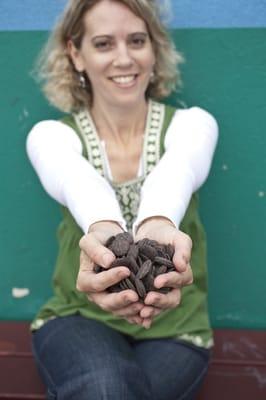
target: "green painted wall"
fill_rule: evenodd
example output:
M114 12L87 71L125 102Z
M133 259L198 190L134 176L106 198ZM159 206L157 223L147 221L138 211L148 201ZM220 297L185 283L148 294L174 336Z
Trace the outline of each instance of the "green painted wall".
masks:
M176 44L188 60L182 67L184 86L178 98L190 105L198 105L212 112L217 118L220 128L220 139L212 170L208 181L201 190L201 212L209 238L209 275L211 320L214 327L236 327L257 329L266 327L266 299L265 288L266 274L265 261L266 257L265 234L266 208L266 107L265 103L266 83L266 29L186 29L173 31ZM59 117L59 113L48 106L30 75L33 61L46 37L45 32L1 32L0 37L0 78L1 82L0 103L2 125L0 158L1 166L0 250L1 254L0 307L0 319L19 320L29 320L51 293L50 282L56 251L55 229L60 218L59 209L56 203L46 195L25 156L25 138L32 125L40 119ZM29 288L29 295L23 298L15 298L11 293L14 288Z

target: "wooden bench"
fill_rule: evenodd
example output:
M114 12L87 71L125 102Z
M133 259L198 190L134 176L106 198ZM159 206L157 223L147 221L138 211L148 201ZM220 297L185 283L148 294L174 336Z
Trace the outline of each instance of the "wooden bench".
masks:
M246 330L215 330L215 346L209 372L200 394L197 400L266 400L266 333L262 332ZM11 399L15 400L30 399L34 400L45 399L45 389L38 375L31 352L29 325L27 322L0 322L0 399Z

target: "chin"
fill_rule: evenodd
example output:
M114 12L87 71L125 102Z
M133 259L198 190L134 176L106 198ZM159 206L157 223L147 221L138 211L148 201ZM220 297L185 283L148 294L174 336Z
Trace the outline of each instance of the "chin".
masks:
M114 96L113 99L114 100L113 105L114 103L118 106L119 106L123 108L128 107L133 107L137 106L144 101L146 102L146 98L145 93L140 96L128 95L122 96L118 99L114 99Z

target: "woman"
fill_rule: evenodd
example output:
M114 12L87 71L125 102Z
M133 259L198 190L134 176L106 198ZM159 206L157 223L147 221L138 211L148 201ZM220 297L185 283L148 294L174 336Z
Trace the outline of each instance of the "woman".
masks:
M32 324L34 353L41 374L48 390L48 398L69 399L174 399L193 399L207 370L212 337L207 311L206 296L205 237L197 212L197 195L193 194L207 178L217 138L217 125L213 117L205 111L196 107L185 110L175 110L156 101L169 95L179 80L177 65L182 59L175 50L161 23L155 2L150 0L70 0L52 35L41 62L41 74L46 80L45 91L50 101L60 109L70 114L61 121L43 121L32 128L27 141L27 151L46 191L63 206L63 220L58 230L59 250L53 281L55 295L41 309ZM108 238L127 229L132 230L136 242L145 237L174 245L175 253L173 259L177 271L158 276L153 284L157 287L172 287L168 295L153 291L148 293L143 304L132 289L110 294L106 289L129 275L127 267L108 268L114 259L114 254L104 246ZM95 263L102 265L107 270L96 275L93 269ZM190 255L194 278L194 284L190 264ZM193 250L191 254L191 238L193 242Z

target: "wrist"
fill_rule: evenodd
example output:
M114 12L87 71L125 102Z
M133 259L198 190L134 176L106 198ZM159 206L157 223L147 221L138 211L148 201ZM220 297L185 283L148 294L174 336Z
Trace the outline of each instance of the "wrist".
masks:
M119 233L124 231L123 227L119 224L119 222L111 220L99 220L101 221L97 221L90 225L89 230L88 228L88 233L93 232L100 229L111 229L115 232Z
M169 218L162 216L152 216L154 217L149 217L140 222L137 227L136 230L136 234L139 234L144 232L148 229L161 226L169 225L175 228L176 228L176 226Z

